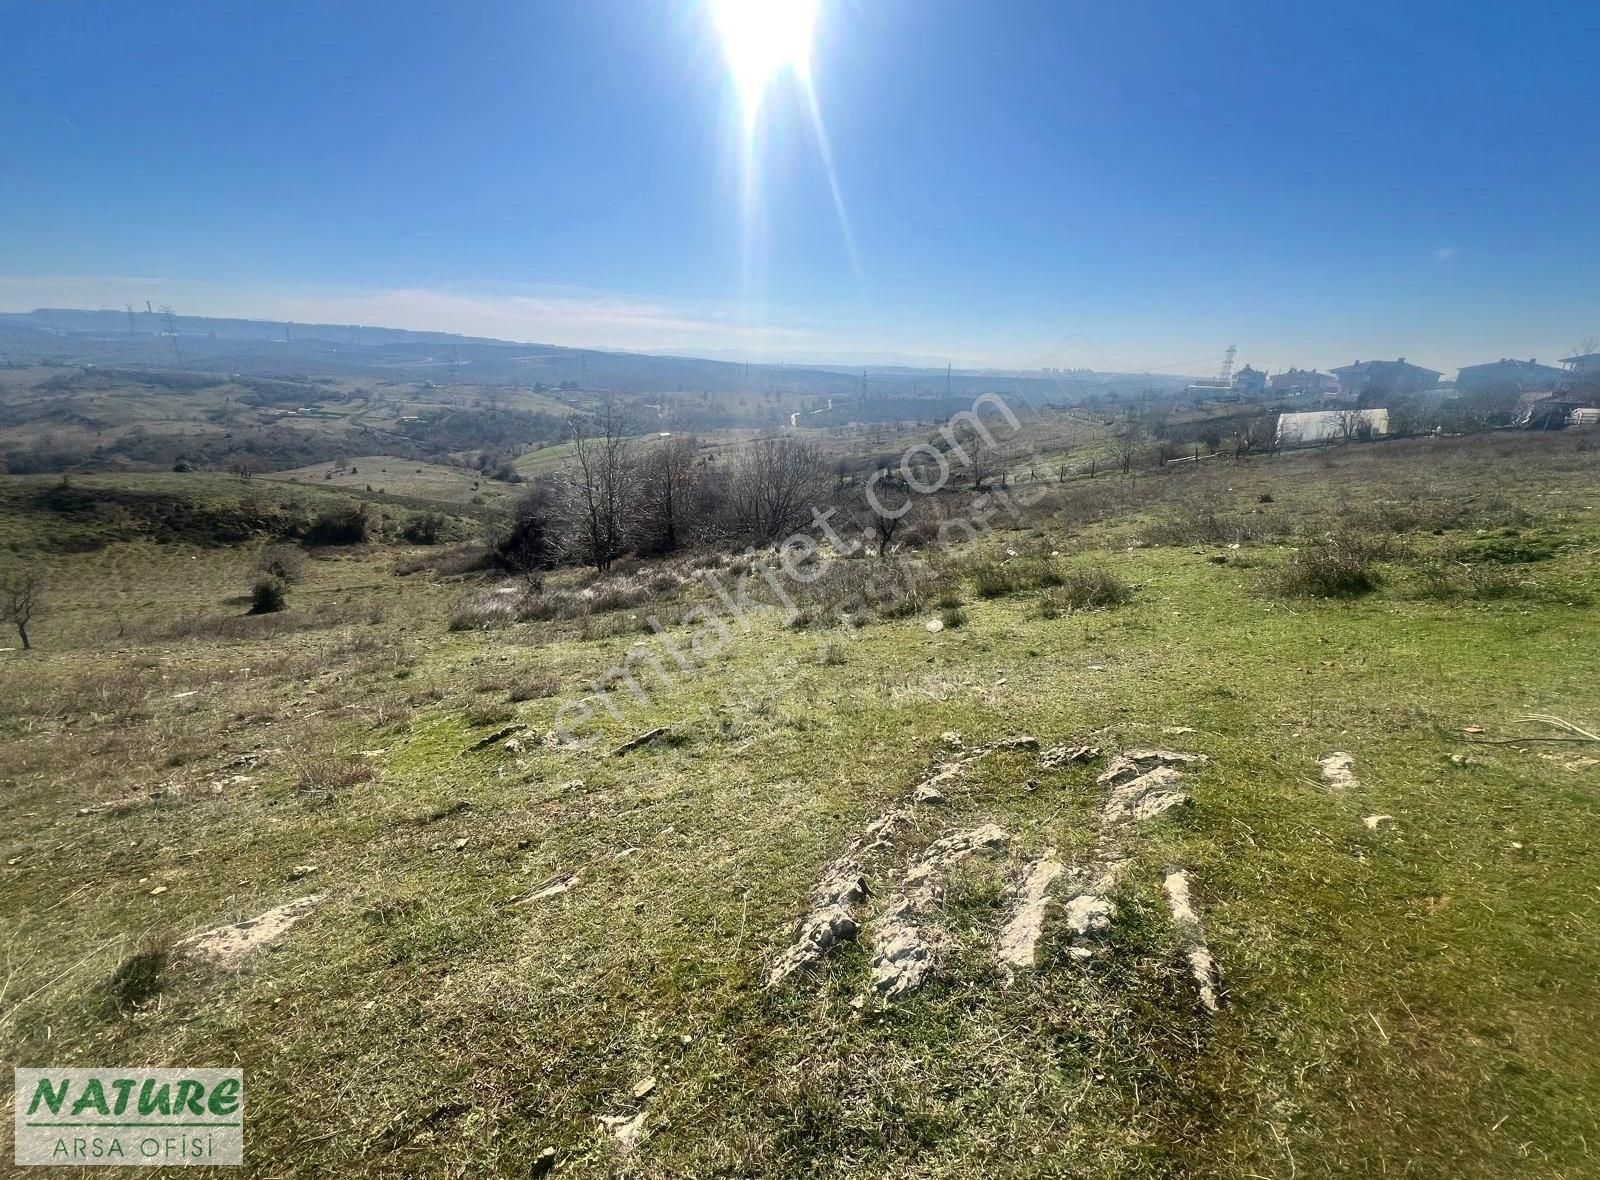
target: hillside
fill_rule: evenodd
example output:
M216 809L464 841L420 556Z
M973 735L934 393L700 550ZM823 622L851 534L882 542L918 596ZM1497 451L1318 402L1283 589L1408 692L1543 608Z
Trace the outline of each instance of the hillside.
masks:
M0 779L8 796L0 900L9 930L0 1037L12 1061L242 1064L250 1091L245 1175L449 1174L874 1176L1576 1176L1588 1173L1600 1047L1591 849L1600 837L1594 669L1600 662L1600 447L1582 433L1417 439L1091 475L1066 432L1036 440L1071 468L1008 451L1006 512L965 485L935 494L931 517L979 527L909 533L884 557L820 548L788 609L759 572L765 557L711 545L596 572L553 568L536 581L475 570L455 549L407 544L399 530L430 502L464 513L450 472L366 494L366 475L288 483L190 474L3 478L0 552L43 564L52 594L29 653L1 652ZM379 519L365 545L309 546L283 613L246 615L259 549L354 495ZM253 522L243 537L186 533L176 502ZM196 935L267 914L263 949L235 930L230 951Z
M753 364L685 357L583 349L357 325L304 324L178 315L168 336L165 318L150 314L106 310L38 309L28 312L0 312L0 362L156 366L275 377L313 374L395 381L558 386L565 381L590 391L632 394L742 394L853 398L855 418L871 420L948 415L980 393L1003 392L1022 404L1059 403L1113 391L1129 394L1152 388L1168 392L1180 390L1190 378L1156 374L1077 373L1060 376L982 371L947 373L944 368L855 368L818 365ZM907 404L920 407L920 412L902 412Z

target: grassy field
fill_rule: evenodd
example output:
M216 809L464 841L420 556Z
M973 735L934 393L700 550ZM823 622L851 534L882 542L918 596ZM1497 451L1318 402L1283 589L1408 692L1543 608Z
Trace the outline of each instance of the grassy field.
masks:
M517 493L514 486L495 481L469 468L409 461L385 455L356 456L339 463L315 465L272 473L262 478L280 481L307 483L344 490L367 490L454 505L498 503L513 499Z
M1600 446L1556 435L1398 442L1203 464L1128 478L1018 480L1038 502L972 542L899 560L930 580L844 625L821 590L800 627L767 605L713 643L688 610L717 603L693 571L740 568L712 553L594 578L569 570L547 581L550 619L451 630L461 604L522 590L428 569L427 552L388 542L313 553L284 614L246 618L241 601L261 538L221 547L119 534L85 553L54 549L24 481L5 480L0 545L47 553L53 598L32 653L0 652L0 785L8 804L0 834L0 1044L14 1063L243 1065L249 1175L1016 1176L1594 1176L1600 1081L1600 907L1590 860L1600 832L1600 747L1521 717L1600 725ZM1006 983L992 952L1020 868L1046 852L1083 867L1107 855L1100 775L1116 752L1149 745L1208 756L1183 777L1193 802L1120 831L1113 920L1086 956L1054 910L1032 971ZM860 860L870 888L860 936L784 987L765 987L822 870L952 755L951 732L970 748L1021 734L1103 753L1061 768L1015 748L974 760ZM930 923L944 934L931 982L892 1006L870 998L872 935L908 866L936 839L985 824L1006 830L1008 850L956 864ZM227 971L183 954L181 939L309 894L323 899L278 945ZM646 700L615 687L572 746L559 723L620 660L659 648L644 615L657 614L695 668L634 666ZM1183 868L1225 989L1220 1012L1202 1008L1161 887ZM1334 535L1360 538L1364 593L1307 598L1287 582ZM1072 609L1071 574L1092 570L1132 591L1115 609ZM1352 754L1356 786L1331 790L1317 761L1332 750ZM333 496L327 488L274 483L272 496ZM621 756L612 750L657 726L669 733ZM411 502L368 498L398 521ZM215 481L209 496L266 495ZM841 572L893 564L829 558Z

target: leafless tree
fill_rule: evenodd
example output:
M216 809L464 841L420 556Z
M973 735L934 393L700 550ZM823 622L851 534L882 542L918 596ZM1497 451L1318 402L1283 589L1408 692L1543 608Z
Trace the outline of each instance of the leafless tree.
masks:
M981 491L988 480L1001 473L1001 466L997 452L975 431L966 431L959 441L959 446L967 457L967 466L974 490Z
M1252 415L1238 422L1233 429L1234 451L1236 457L1270 449L1276 444L1277 415Z
M756 440L738 454L727 490L727 507L730 525L740 538L751 543L769 543L784 537L809 523L811 509L822 501L826 483L827 463L819 447L811 441L784 437L769 437Z
M894 469L885 467L870 493L864 492L862 509L857 514L857 519L864 531L870 532L876 542L876 549L881 558L890 552L895 536L905 525L918 517L918 498L910 495L903 478Z
M30 650L31 644L28 628L31 621L42 614L45 585L43 571L36 567L27 567L0 574L0 619L15 626L24 650Z
M1334 436L1344 445L1363 437L1363 430L1370 438L1370 425L1365 414L1360 409L1346 409L1338 412L1334 422Z
M1125 475L1130 472L1134 462L1144 445L1144 433L1140 423L1131 416L1125 424L1110 435L1109 446L1120 471Z
M562 540L571 555L604 574L623 550L633 482L632 458L626 414L614 399L607 397L587 420L573 420L572 451L559 480L560 515L564 530Z
M686 542L696 507L699 470L696 463L699 442L691 436L671 436L650 447L640 463L639 488L642 533L645 546L670 553Z

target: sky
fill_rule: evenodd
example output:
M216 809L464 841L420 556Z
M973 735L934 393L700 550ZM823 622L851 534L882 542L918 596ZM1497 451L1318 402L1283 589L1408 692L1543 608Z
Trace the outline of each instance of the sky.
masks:
M1241 362L1272 370L1402 356L1442 371L1507 355L1552 360L1600 330L1600 156L1588 142L1600 104L1600 72L1588 63L1600 35L1600 7L1590 3L1174 3L999 0L820 0L809 33L790 0L619 0L477 0L470 4L180 1L149 4L0 1L0 310L170 304L181 312L443 330L557 344L761 359L1213 372L1232 343ZM757 97L754 79L763 60L777 67Z

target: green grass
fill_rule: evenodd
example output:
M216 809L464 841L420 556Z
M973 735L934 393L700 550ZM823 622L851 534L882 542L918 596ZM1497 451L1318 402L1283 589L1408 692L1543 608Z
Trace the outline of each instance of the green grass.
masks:
M558 712L641 638L633 628L586 641L558 619L481 632L445 630L459 586L393 575L382 548L311 561L289 600L330 601L382 616L246 639L118 639L106 597L115 586L152 632L187 614L238 612L253 566L249 552L133 542L52 558L64 589L28 660L5 652L0 774L8 792L0 906L11 934L0 970L0 1044L21 1064L243 1064L250 1107L248 1174L519 1174L549 1145L566 1175L985 1176L1576 1176L1588 1173L1600 1079L1600 948L1590 851L1600 837L1600 767L1565 769L1593 746L1468 744L1468 725L1506 736L1531 712L1595 725L1600 612L1585 595L1600 577L1594 458L1561 451L1503 454L1486 445L1448 462L1419 448L1261 459L1217 473L1084 481L996 546L1062 554L1059 570L1099 569L1137 591L1118 610L1042 612L1040 582L962 604L964 625L929 634L920 614L851 629L789 630L769 611L703 667L599 717L591 753L539 744ZM973 860L953 880L944 905L953 944L937 982L885 1014L851 1007L867 976L867 947L847 946L811 981L774 993L759 986L822 866L942 757L947 729L974 743L1021 732L1076 745L1173 745L1213 759L1189 780L1195 803L1133 832L1109 952L1083 967L1048 933L1038 974L1001 987L987 949L1003 903L1004 867ZM1418 520L1371 593L1339 602L1279 597L1262 586L1308 536L1217 553L1213 541L1131 547L1148 523L1191 498L1243 517L1262 495L1306 532L1402 503ZM1094 764L1042 773L1025 753L981 760L868 867L881 888L928 839L983 821L1006 827L1021 852L1087 859L1096 845ZM1551 553L1531 566L1547 592L1531 599L1438 601L1414 593L1414 562L1495 527L1496 497L1535 512ZM312 891L328 900L275 951L228 977L163 954L180 937ZM1186 866L1230 1000L1214 1018L1197 1014L1159 890L1164 868ZM623 1158L596 1119L637 1109L631 1088L649 1076L647 1139ZM1331 794L1318 783L1316 757L1335 748L1354 753L1359 789ZM534 734L520 753L467 750L508 712ZM301 789L306 766L374 772L325 790ZM677 738L613 758L611 748L658 724ZM538 902L519 899L573 871L576 887ZM1436 536L1427 510L1477 512Z

